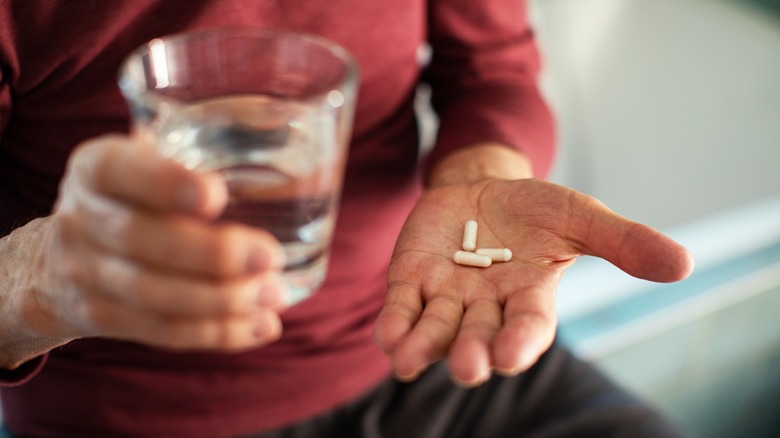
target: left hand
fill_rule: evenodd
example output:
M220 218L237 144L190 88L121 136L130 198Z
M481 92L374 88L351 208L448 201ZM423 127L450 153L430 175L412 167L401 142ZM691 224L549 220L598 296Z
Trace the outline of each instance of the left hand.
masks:
M433 362L447 357L453 380L464 386L478 385L489 378L493 370L505 375L513 375L529 368L552 343L557 325L555 306L556 289L564 271L582 254L602 257L634 277L669 283L685 278L693 268L692 258L684 248L650 227L624 219L593 198L554 184L534 179L505 180L489 179L472 183L434 188L426 192L408 218L398 240L390 266L387 299L375 327L375 340L390 357L397 376L406 380L415 378ZM513 252L513 260L484 268L461 266L453 263L453 254L461 248L464 225L471 218L479 223L477 247L507 247Z

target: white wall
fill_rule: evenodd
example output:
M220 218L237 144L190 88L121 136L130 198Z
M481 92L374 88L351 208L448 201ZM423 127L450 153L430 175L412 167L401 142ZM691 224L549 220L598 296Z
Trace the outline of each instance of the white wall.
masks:
M532 0L538 35L546 61L543 85L559 119L561 152L551 179L599 198L619 213L663 229L780 193L780 18L765 16L737 1L713 0Z

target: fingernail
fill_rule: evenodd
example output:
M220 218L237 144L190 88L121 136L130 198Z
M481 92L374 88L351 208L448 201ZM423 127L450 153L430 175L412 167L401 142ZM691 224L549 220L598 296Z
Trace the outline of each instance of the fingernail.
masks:
M267 270L281 270L285 265L286 255L281 245L271 245L268 244L255 247L249 250L246 262L246 269L249 274Z
M401 374L396 373L395 375L396 379L402 382L406 383L414 381L418 376L418 374L403 375Z
M400 381L405 382L410 382L416 380L425 369L424 367L423 369L407 374L402 374L396 371L395 373L395 377Z
M471 381L465 381L454 379L453 380L456 385L461 387L464 388L468 389L477 387L483 384L488 380L483 378L478 378Z
M278 318L265 317L257 319L253 332L254 337L259 340L269 342L278 339L281 335L281 324Z
M261 307L270 307L278 310L287 307L286 296L286 286L277 279L269 280L263 285L258 288L256 300L257 305Z
M457 385L461 387L467 388L471 388L479 386L483 384L489 380L491 376L490 370L481 375L478 375L469 380L461 379L457 378L452 374L452 381Z
M503 377L514 377L518 375L521 371L521 368L517 367L516 368L508 369L501 369L497 368L493 371L498 375L502 376Z

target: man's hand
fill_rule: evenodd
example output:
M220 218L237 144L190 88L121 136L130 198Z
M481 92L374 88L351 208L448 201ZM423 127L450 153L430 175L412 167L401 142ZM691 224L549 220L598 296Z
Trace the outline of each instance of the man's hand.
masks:
M5 274L0 289L8 299L1 302L0 346L4 359L0 366L11 367L71 338L94 336L122 339L170 349L242 349L262 345L279 337L282 329L278 313L284 306L283 287L278 274L283 264L283 253L277 241L269 233L238 224L214 223L228 201L224 182L219 176L194 173L156 154L150 146L142 145L121 136L107 136L87 142L76 149L70 161L53 214L21 228L0 241Z
M653 229L620 217L595 199L560 186L534 179L504 180L493 178L465 184L451 184L429 190L421 199L407 220L397 243L390 267L386 302L375 326L375 340L390 357L396 373L401 379L413 379L433 362L446 357L454 380L465 386L477 385L488 379L492 371L513 375L529 368L552 343L557 324L555 308L556 289L564 271L581 255L601 256L634 277L669 283L685 278L693 268L692 258L685 249ZM481 268L456 265L451 258L461 247L464 224L472 218L479 223L477 247L507 247L514 253L511 261Z

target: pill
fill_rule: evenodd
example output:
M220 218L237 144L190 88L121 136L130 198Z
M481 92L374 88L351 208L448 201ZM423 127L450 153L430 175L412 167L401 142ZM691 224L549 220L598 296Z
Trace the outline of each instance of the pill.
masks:
M461 265L479 267L487 267L491 265L492 261L490 257L466 251L457 251L454 255L453 259L457 264Z
M497 262L503 262L510 261L512 257L512 253L510 249L506 248L480 248L475 251L476 254L483 255L490 257L492 261Z
M477 230L478 226L476 221L470 220L466 222L464 231L462 247L464 251L474 251L476 247L477 235Z

